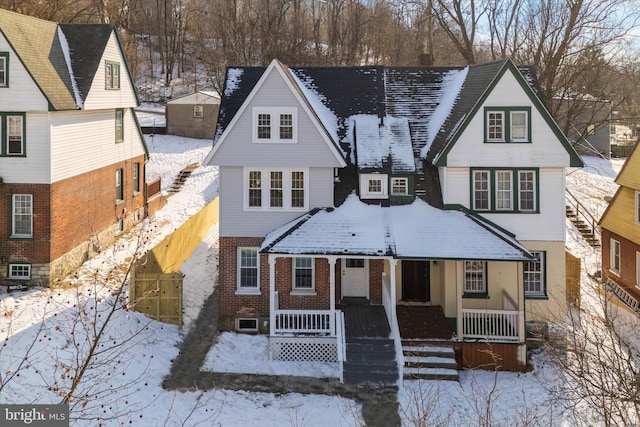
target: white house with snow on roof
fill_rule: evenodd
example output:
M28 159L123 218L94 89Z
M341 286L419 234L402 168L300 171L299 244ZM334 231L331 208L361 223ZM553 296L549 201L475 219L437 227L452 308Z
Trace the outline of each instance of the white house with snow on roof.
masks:
M213 146L204 162L220 167L220 281L220 329L269 332L272 358L343 360L345 382L392 382L402 375L403 370L376 375L375 361L359 361L358 347L366 343L369 354L383 354L391 345L393 361L401 367L407 361L404 376L438 377L423 366L409 366L415 353L426 344L446 346L457 353L459 366L479 366L495 362L483 350L489 348L501 357L500 369L520 370L526 365L525 323L531 321L563 321L566 310L565 293L564 167L583 165L542 104L533 72L506 60L469 67L427 68L357 67L310 68L288 67L275 60L267 67L229 68Z

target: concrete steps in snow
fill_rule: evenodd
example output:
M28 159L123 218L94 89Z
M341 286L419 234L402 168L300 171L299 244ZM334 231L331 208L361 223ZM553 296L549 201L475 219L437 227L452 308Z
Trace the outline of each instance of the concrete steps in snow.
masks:
M454 349L451 345L402 345L405 364L403 371L403 375L404 379L414 379L445 380L458 381L459 379Z

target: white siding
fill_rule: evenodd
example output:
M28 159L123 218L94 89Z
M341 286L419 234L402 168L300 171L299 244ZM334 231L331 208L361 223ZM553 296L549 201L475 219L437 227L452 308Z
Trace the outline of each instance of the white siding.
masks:
M485 218L515 234L518 240L561 241L565 239L565 194L564 168L539 168L539 213L479 213ZM447 190L443 192L443 203L448 204L460 204L470 209L470 192L471 188L469 168L443 168L444 181L441 186Z
M137 129L131 110L124 110L124 142L115 143L115 109L95 111L76 111L51 113L51 181L55 182L144 154L144 148Z
M447 165L451 166L520 167L560 167L569 166L570 156L517 81L511 73L507 71L471 121L447 156ZM521 107L531 106L531 143L484 143L484 107L510 107L508 106Z
M210 164L224 166L253 166L270 167L297 166L320 167L340 167L339 163L329 146L305 111L278 72L274 70L264 82L259 91L234 124L211 160ZM272 108L285 107L297 107L297 143L252 143L253 122L252 107Z
M48 111L48 102L29 74L24 67L22 63L0 32L0 52L9 52L9 88L0 88L0 111L13 111L17 112L36 111Z
M287 222L300 216L303 212L244 211L243 200L243 167L232 167L222 166L219 170L220 218L220 228L219 233L221 237L261 237ZM333 168L309 168L309 186L307 190L309 195L309 210L315 207L328 207L333 206Z
M49 113L27 113L26 118L26 126L25 145L26 157L0 157L0 177L7 183L32 183L45 184L50 183L50 171L49 158L50 154L49 139ZM4 89L0 89L0 95L4 93Z
M121 54L115 35L112 33L106 47L95 75L88 95L86 96L83 108L89 110L96 110L111 108L127 108L136 106L135 90L127 72L125 62ZM105 87L105 61L112 61L120 63L120 90L107 90Z

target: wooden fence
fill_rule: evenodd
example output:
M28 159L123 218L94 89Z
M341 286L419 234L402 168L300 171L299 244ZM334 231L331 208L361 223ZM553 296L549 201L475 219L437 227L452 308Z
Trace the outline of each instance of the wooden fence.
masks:
M578 308L580 308L580 286L581 264L581 259L574 256L568 252L566 252L566 294L567 302L574 305Z
M179 272L167 274L136 272L134 268L132 272L130 294L130 308L138 312L142 313L155 320L166 323L178 325L178 327L182 328L182 302L183 274Z
M185 260L189 258L193 252L207 235L212 226L218 223L218 197L152 249L133 265L130 284L130 305L131 309L145 314L152 319L177 325L182 328L182 314L183 274L179 270Z

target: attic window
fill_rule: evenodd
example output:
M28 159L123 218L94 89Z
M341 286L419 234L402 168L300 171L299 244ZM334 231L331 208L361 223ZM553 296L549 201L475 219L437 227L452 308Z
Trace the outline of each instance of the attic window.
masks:
M297 142L297 108L253 108L253 143L293 143Z
M388 198L388 176L385 174L360 174L360 195L362 199L384 199Z
M105 88L108 90L120 89L120 63L111 61L105 61Z
M0 87L8 87L8 62L9 54L6 52L0 52Z
M530 107L485 107L485 142L504 142L508 143L519 142L531 142L531 120Z

